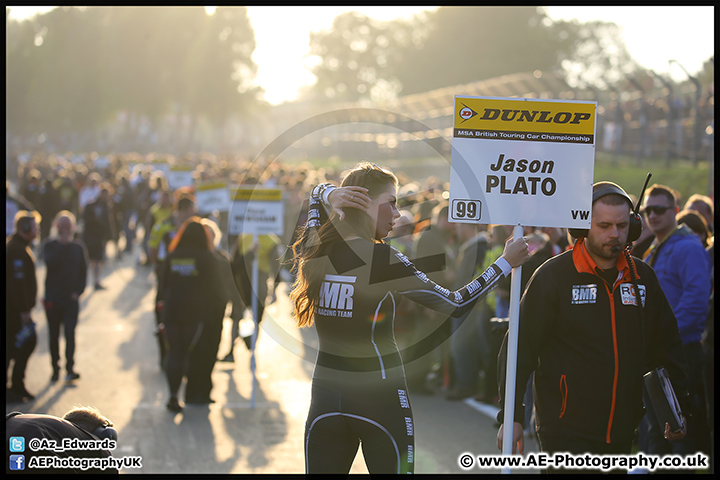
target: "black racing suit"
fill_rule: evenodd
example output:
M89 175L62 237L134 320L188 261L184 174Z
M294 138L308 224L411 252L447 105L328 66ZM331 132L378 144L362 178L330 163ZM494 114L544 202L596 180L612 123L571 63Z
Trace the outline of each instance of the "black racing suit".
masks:
M361 441L363 445L363 453L369 473L412 473L414 468L414 428L412 411L407 389L401 354L395 341L393 330L395 308L403 296L439 312L460 314L493 289L502 277L510 272L510 265L503 259L492 265L480 276L456 291L450 291L434 283L394 247L358 238L337 243L326 256L313 259L324 273L314 319L319 341L319 350L313 376L311 405L306 424L305 445L307 473L348 473Z

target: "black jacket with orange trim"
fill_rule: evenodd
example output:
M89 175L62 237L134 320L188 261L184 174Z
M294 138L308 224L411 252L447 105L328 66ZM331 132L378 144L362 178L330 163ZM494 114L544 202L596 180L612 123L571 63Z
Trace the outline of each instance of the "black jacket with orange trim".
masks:
M561 435L608 443L631 440L644 412L642 400L642 374L660 365L667 369L684 411L688 404L686 368L676 319L652 268L637 258L632 257L645 310L646 348L644 361L641 340L640 318L634 294L629 266L624 255L619 255L617 263L618 276L612 285L599 275L600 270L587 252L584 241L580 239L573 249L550 259L538 268L529 282L521 301L519 315L518 354L514 420L523 424L524 418L523 396L529 375L535 370L533 390L538 433ZM498 359L499 392L504 403L507 335ZM504 414L501 409L497 420L502 423Z

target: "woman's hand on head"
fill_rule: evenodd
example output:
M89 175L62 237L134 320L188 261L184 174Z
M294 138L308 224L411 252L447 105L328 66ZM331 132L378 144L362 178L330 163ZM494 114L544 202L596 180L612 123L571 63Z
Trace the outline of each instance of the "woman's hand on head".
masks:
M511 238L507 240L502 257L506 259L513 268L520 266L527 261L530 256L527 241L525 237L522 237L517 240Z
M333 190L328 196L328 200L334 211L338 213L340 220L344 219L345 215L344 208L356 208L365 211L370 207L371 200L367 193L367 188L356 186L348 186L346 187L339 187Z

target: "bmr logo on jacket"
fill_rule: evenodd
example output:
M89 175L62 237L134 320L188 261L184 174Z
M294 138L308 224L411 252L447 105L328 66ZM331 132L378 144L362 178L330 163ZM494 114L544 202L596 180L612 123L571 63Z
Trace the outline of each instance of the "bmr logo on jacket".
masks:
M318 314L327 316L352 317L354 285L356 280L355 276L326 275L321 285L318 304Z
M573 285L572 290L572 295L571 304L595 304L597 300L597 284L590 284L588 285Z

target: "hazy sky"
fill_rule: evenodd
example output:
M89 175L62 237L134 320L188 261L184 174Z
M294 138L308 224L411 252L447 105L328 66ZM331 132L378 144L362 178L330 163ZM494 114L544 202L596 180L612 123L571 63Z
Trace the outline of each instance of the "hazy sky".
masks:
M667 63L674 58L692 74L700 70L704 61L714 54L714 7L708 6L612 6L608 7L589 6L585 7L548 7L551 18L564 19L578 18L582 22L596 19L615 22L621 27L625 42L632 56L643 66L661 74L669 73L675 81L683 81L686 77L679 65ZM355 10L380 20L407 17L423 9L432 9L437 7L288 7L254 7L248 7L248 13L256 35L257 47L252 58L259 65L257 83L266 89L265 99L273 104L296 98L299 88L313 83L315 77L307 70L309 47L309 31L329 28L335 16L347 10ZM27 16L38 10L43 11L53 7L11 7L11 16L18 18Z

